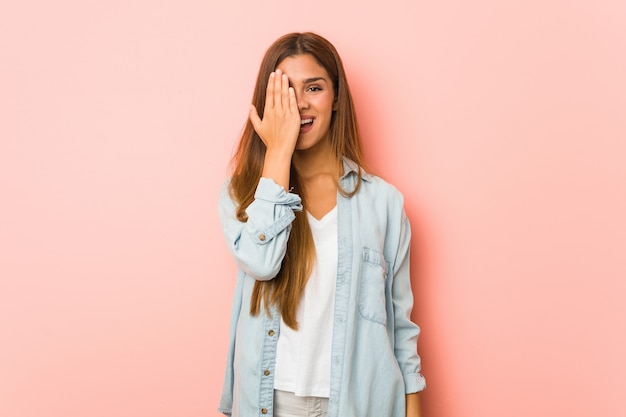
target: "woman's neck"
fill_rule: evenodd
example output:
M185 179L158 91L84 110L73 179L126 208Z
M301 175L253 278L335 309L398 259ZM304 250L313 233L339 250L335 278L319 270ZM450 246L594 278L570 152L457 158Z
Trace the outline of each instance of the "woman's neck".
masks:
M331 176L335 181L339 179L342 165L341 160L337 158L331 148L328 140L323 140L315 147L305 150L299 151L295 151L292 158L293 165L300 179L304 185L319 176Z
M337 158L326 140L325 146L321 143L314 147L303 151L296 151L292 159L293 165L298 175L299 181L302 189L295 191L303 197L304 209L316 218L320 219L330 211L336 205L338 181L343 167L341 159Z

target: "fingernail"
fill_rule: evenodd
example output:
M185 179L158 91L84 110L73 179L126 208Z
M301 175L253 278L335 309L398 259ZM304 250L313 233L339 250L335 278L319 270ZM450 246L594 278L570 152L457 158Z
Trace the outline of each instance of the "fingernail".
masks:
M270 77L274 77L275 76L275 72L271 72L270 75Z

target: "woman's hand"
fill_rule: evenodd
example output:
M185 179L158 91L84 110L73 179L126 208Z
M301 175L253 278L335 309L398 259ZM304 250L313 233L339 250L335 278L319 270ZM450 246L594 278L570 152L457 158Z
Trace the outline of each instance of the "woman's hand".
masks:
M270 74L267 87L263 118L261 120L256 108L251 104L249 118L255 130L266 146L265 161L262 176L272 179L287 190L289 189L289 175L291 160L299 133L300 127L300 115L294 90L289 85L288 77L279 70Z
M261 121L255 106L251 105L249 116L255 130L265 144L268 150L283 150L293 152L300 128L300 116L294 90L290 87L287 75L278 70L275 73L271 73L269 79L267 87L263 118Z

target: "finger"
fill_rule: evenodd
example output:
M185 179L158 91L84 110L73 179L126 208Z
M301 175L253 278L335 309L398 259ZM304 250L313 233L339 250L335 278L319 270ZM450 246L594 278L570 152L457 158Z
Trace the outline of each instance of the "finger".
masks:
M265 101L265 109L269 109L273 108L274 104L274 84L275 74L276 73L272 72L269 77L267 85Z
M282 82L283 74L280 69L277 69L274 79L274 88L273 92L274 96L273 101L274 99L274 108L282 108L283 106L281 97L282 91Z
M261 124L261 120L259 116L256 108L254 105L250 105L249 116L249 118L254 128L258 135Z
M287 74L282 75L281 97L281 102L285 110L290 110L289 83Z
M289 97L289 107L292 114L298 114L299 116L299 110L294 88L290 86L288 91Z

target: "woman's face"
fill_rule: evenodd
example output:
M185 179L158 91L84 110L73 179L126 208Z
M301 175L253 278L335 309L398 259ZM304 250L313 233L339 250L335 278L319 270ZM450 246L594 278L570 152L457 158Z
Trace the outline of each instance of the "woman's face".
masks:
M331 120L335 106L335 94L332 82L326 70L309 54L286 57L276 68L287 74L290 85L294 88L301 119L301 127L296 146L296 150L300 151L309 149L327 139Z

